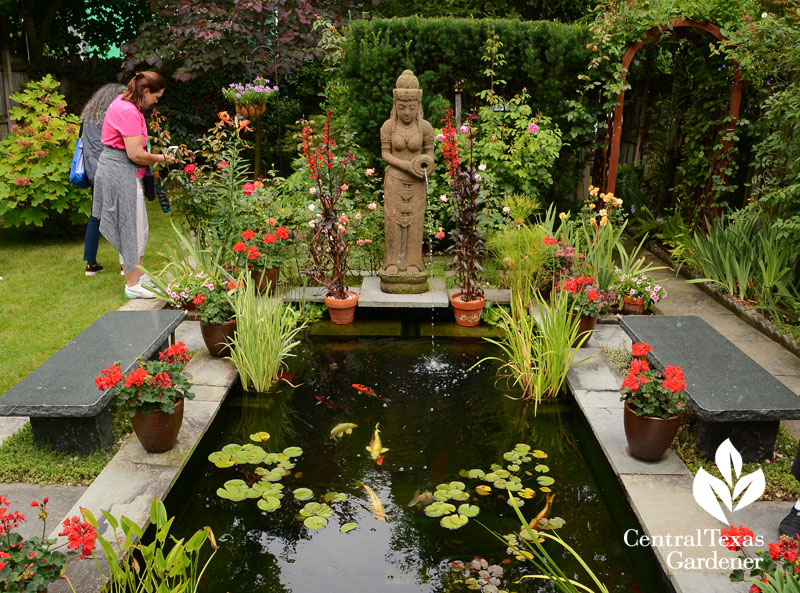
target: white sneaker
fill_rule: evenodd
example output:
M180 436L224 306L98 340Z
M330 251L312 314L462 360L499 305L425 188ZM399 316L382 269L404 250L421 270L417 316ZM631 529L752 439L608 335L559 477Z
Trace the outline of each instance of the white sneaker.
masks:
M131 286L126 285L124 290L124 294L127 299L135 299L139 298L146 299L150 299L154 298L154 294L147 286L143 285L140 281L137 285Z

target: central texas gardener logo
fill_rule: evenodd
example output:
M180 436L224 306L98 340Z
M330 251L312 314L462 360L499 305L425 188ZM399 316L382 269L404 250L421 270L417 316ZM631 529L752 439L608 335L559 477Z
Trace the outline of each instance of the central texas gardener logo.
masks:
M741 476L742 464L742 456L727 438L718 448L715 455L715 462L725 481L713 476L702 468L698 470L693 483L693 496L700 507L726 525L729 524L723 509L723 505L731 513L743 508L760 498L765 489L765 479L761 469L746 475Z

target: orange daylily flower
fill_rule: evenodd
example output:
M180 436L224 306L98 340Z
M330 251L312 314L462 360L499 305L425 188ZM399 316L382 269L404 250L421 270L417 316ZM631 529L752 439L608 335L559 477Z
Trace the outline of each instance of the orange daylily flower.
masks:
M253 129L249 127L250 120L246 119L242 119L244 120L240 120L238 131L240 134L243 130L246 131L251 132L255 131Z
M217 114L221 123L228 124L232 124L229 113L226 111L222 111Z

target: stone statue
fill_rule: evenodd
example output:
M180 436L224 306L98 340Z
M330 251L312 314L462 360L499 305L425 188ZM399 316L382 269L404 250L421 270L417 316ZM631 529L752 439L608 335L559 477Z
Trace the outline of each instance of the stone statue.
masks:
M430 123L423 119L421 102L422 94L418 80L410 70L405 70L397 80L393 93L394 101L390 118L382 126L380 131L382 155L387 164L384 183L384 206L386 255L384 264L378 273L381 280L381 290L388 293L411 294L422 293L428 290L428 274L423 263L422 252L427 192L425 174L430 178L433 174L434 130Z

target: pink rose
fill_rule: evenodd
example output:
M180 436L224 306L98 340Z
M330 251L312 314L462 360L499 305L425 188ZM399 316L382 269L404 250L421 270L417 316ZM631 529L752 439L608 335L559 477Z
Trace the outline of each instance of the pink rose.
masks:
M375 169L373 168L367 168L365 171L365 175L367 176L371 176L375 173Z
M528 127L528 129L529 133L534 134L535 134L539 131L539 127L538 126L535 122L531 122Z
M367 205L367 208L370 210L376 210L377 206L377 204L373 202Z
M247 182L242 186L242 190L244 193L249 195L253 193L255 189L255 185L251 182Z

